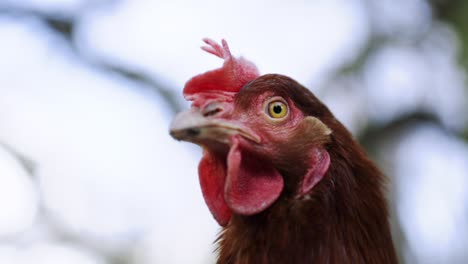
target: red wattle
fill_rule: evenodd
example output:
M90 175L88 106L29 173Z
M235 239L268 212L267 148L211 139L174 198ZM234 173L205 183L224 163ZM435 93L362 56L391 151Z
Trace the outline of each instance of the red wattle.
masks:
M227 163L225 155L217 155L210 152L206 151L199 165L199 178L202 191L205 201L210 211L218 223L222 226L226 226L229 222L233 212L242 215L252 215L261 212L273 204L279 197L283 189L283 178L275 168L268 163L261 160L253 155L241 150L238 140L234 138L233 143L227 157Z
M199 165L199 179L203 195L206 203L215 220L222 226L227 226L232 214L224 199L224 190L226 175L226 163L223 158L206 151Z
M241 151L239 143L237 139L233 139L233 144L228 155L227 162L227 176L224 188L224 197L228 206L233 212L244 215L252 215L261 212L274 203L281 194L283 187L283 178L273 166L267 163L262 161L256 157L247 153Z

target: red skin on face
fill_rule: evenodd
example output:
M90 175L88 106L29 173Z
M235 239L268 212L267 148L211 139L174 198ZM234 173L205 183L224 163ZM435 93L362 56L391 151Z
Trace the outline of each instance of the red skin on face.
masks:
M204 40L209 46L203 47L204 50L224 59L223 67L196 76L188 81L184 89L184 95L187 99L192 101L192 107L204 113L213 113L215 119L243 128L243 130L259 139L260 142L254 142L239 135L230 137L228 153L218 153L205 144L205 153L199 167L200 183L207 204L218 223L223 226L227 224L233 212L238 214L247 215L257 214L272 205L279 197L283 189L283 177L275 166L273 161L281 159L279 146L285 145L291 141L290 136L296 134L297 125L304 119L303 113L296 107L292 101L277 95L270 90L250 96L246 99L237 97L245 85L259 76L258 71L254 64L242 58L234 58L230 53L229 48L223 39L222 46L208 39ZM325 174L329 164L328 152L315 150L311 156L308 172L304 180L302 189L298 191L298 195L305 195ZM283 101L287 108L287 116L280 120L272 118L268 113L268 104L276 100Z

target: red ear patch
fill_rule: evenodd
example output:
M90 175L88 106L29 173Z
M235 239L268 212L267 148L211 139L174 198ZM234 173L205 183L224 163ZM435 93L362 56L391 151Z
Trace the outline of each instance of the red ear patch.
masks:
M275 168L271 165L261 161L252 155L248 155L242 152L238 141L234 139L227 159L228 167L225 189L225 200L230 209L236 213L244 215L252 215L261 212L274 203L280 195L283 189L283 178Z
M314 148L311 155L309 163L309 168L306 173L303 179L301 186L299 190L299 196L303 196L309 193L312 189L323 177L326 173L329 167L330 163L330 158L329 153L325 150L321 148Z
M204 42L209 45L202 47L202 49L225 60L222 67L196 76L189 80L185 85L183 93L186 99L190 100L193 95L197 93L212 91L227 92L237 93L244 85L258 77L259 73L255 65L251 62L241 57L237 58L233 57L225 40L222 40L222 46L210 39L205 38Z

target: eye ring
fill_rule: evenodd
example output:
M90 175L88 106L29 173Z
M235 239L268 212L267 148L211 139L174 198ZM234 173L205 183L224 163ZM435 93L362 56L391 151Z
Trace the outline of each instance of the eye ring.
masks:
M288 116L289 112L289 108L286 102L280 97L274 97L269 100L266 103L265 107L265 111L268 117L272 120L277 121L281 121L285 119Z

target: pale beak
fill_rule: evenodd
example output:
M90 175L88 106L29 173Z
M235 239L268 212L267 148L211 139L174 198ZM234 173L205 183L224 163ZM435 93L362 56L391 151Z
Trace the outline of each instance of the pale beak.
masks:
M170 134L174 139L192 142L198 144L202 144L207 141L214 141L226 144L229 144L230 137L234 135L240 135L259 144L260 142L260 137L242 125L235 124L227 120L210 116L206 117L197 109L191 109L180 113L175 116L170 126Z

